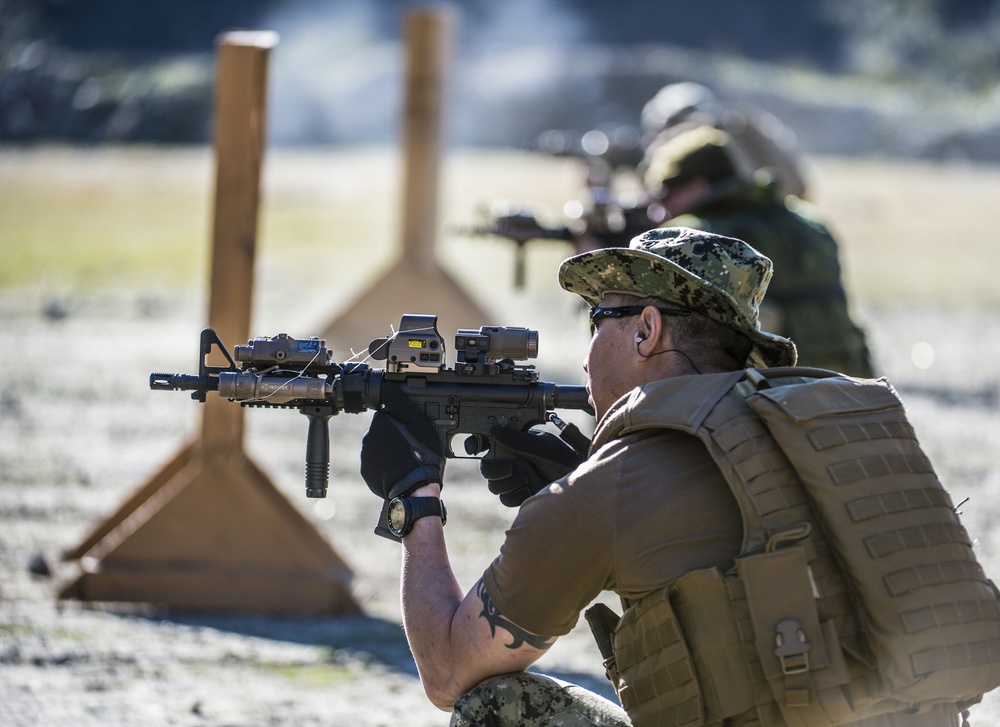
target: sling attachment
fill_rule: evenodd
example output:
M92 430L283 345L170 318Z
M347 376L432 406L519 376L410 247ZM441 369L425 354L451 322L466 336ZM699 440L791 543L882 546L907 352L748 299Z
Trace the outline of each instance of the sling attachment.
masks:
M619 682L616 659L613 644L613 633L621 618L612 609L598 602L586 610L585 615L602 657L606 676L617 691Z

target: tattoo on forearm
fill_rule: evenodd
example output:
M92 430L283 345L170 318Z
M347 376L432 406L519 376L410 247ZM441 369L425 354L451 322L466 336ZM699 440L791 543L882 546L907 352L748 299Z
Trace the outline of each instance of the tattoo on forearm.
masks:
M477 583L477 592L483 604L483 609L479 616L485 618L491 629L491 633L495 638L497 626L506 630L512 635L513 641L506 647L510 649L516 649L525 643L537 649L543 650L551 646L554 640L532 634L522 629L503 617L492 602L482 580Z

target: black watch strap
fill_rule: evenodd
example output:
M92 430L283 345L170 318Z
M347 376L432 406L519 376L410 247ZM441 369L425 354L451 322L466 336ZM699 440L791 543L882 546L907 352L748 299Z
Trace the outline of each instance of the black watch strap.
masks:
M447 512L442 499L435 497L407 497L406 500L410 503L411 507L410 525L418 519L429 516L440 516L443 526L447 521Z
M397 530L390 522L390 528L394 534L401 537L407 534L412 528L414 523L421 518L431 516L440 516L443 526L447 521L447 510L442 500L437 497L402 497L394 499L404 506L406 514L402 528Z

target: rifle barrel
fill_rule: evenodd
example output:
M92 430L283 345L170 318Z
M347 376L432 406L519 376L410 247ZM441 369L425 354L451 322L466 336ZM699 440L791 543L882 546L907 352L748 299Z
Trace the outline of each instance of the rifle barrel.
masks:
M199 389L201 381L200 377L196 375L171 373L151 373L149 381L150 390L186 390L190 391Z

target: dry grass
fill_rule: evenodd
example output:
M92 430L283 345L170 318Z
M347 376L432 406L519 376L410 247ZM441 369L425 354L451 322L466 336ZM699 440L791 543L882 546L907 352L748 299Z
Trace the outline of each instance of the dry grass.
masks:
M192 279L204 266L208 257L204 243L208 208L207 185L208 157L202 152L187 150L161 152L154 150L90 150L54 148L41 150L0 152L0 243L6 263L0 270L0 285L7 288L16 287L87 289L140 282L178 285Z
M877 161L824 158L815 161L813 177L817 203L827 213L840 240L848 284L858 300L867 306L876 306L938 303L943 306L995 308L1000 301L1000 289L994 275L1000 261L1000 240L996 226L996 207L1000 194L1000 169L993 167L954 166L899 160Z

